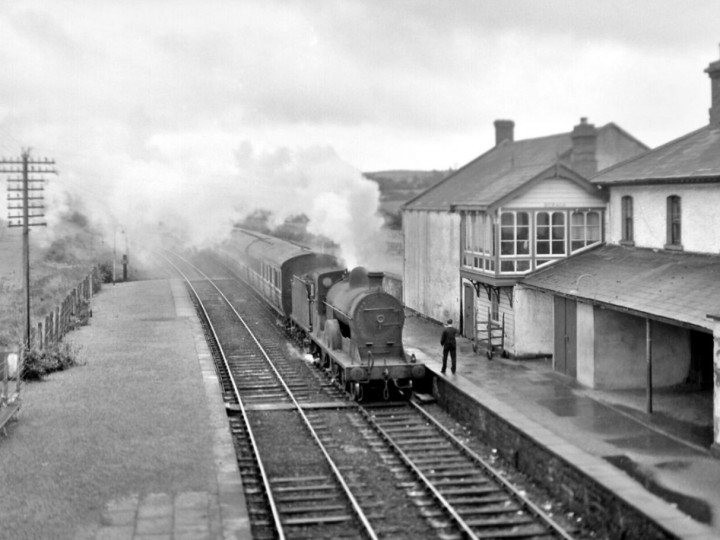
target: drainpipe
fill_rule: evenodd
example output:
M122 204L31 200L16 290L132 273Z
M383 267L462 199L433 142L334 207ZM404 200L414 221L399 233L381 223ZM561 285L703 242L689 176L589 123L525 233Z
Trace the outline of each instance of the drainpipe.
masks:
M653 410L652 409L652 348L651 325L651 321L648 317L646 320L646 352L647 374L647 388L646 411L648 414L652 414Z

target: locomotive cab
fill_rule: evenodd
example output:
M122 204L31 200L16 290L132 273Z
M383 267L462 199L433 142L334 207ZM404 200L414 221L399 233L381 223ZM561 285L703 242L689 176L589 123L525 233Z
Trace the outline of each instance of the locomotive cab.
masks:
M323 329L327 317L326 300L329 289L347 274L344 268L333 267L319 269L300 276L293 276L292 289L292 320L306 332L311 333Z

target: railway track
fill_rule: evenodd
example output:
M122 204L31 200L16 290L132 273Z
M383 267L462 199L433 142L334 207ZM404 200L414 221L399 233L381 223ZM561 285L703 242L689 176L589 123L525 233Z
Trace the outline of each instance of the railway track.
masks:
M235 437L241 476L245 487L254 538L339 538L378 539L377 535L342 474L324 446L320 436L270 356L279 362L282 356L264 348L250 327L258 321L248 321L237 310L211 279L181 257L173 256L174 260L166 259L185 279L203 316L208 335L216 345L214 352L222 359L222 377L226 396L232 387L234 418L231 422L231 429ZM292 452L306 456L301 474L296 470L284 471L282 454L278 458L277 445L282 440L293 440Z
M392 448L412 473L416 481L407 487L429 507L426 516L456 526L467 538L530 538L540 540L573 538L510 483L491 465L470 449L419 405L413 402L400 407L386 408L363 408L362 411L367 421ZM437 504L435 508L430 508L429 499L433 499Z
M361 407L343 397L339 389L295 357L289 360L287 348L278 344L278 330L266 312L258 314L256 303L239 294L234 280L218 279L214 285L193 266L185 275L196 297L196 304L206 323L208 343L215 343L213 354L222 359L220 372L226 399L255 538L497 538L566 539L573 538L501 476L493 467L465 446L415 403ZM372 452L380 465L370 466L371 458L362 461L368 470L360 470L348 449L358 452L362 445L366 454ZM383 483L382 491L393 495L374 495Z

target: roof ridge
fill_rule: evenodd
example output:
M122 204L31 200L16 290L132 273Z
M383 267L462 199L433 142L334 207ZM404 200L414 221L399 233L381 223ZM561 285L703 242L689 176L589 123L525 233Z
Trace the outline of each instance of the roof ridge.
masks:
M599 177L617 169L661 151L679 142L695 135L710 127L708 124L698 129L671 140L657 147L651 149L645 152L610 166L600 171L595 175L591 177L591 181L595 182ZM598 183L602 183L600 180Z

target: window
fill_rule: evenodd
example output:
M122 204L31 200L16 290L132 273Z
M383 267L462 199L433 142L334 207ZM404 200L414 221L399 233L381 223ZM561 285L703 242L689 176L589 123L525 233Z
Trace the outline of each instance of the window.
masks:
M622 216L621 229L622 241L627 242L634 242L633 199L631 196L623 196L621 200L621 212Z
M536 253L539 255L564 255L566 251L565 244L565 214L562 212L539 212L536 216Z
M528 212L504 212L501 217L501 255L528 255L530 252L529 241L530 221Z
M597 243L601 240L600 214L596 211L576 211L571 213L571 253Z
M463 265L467 267L483 271L494 271L494 239L493 237L495 229L491 218L484 213L467 213L463 215L464 224Z
M667 246L677 247L681 247L681 197L674 195L667 197Z

